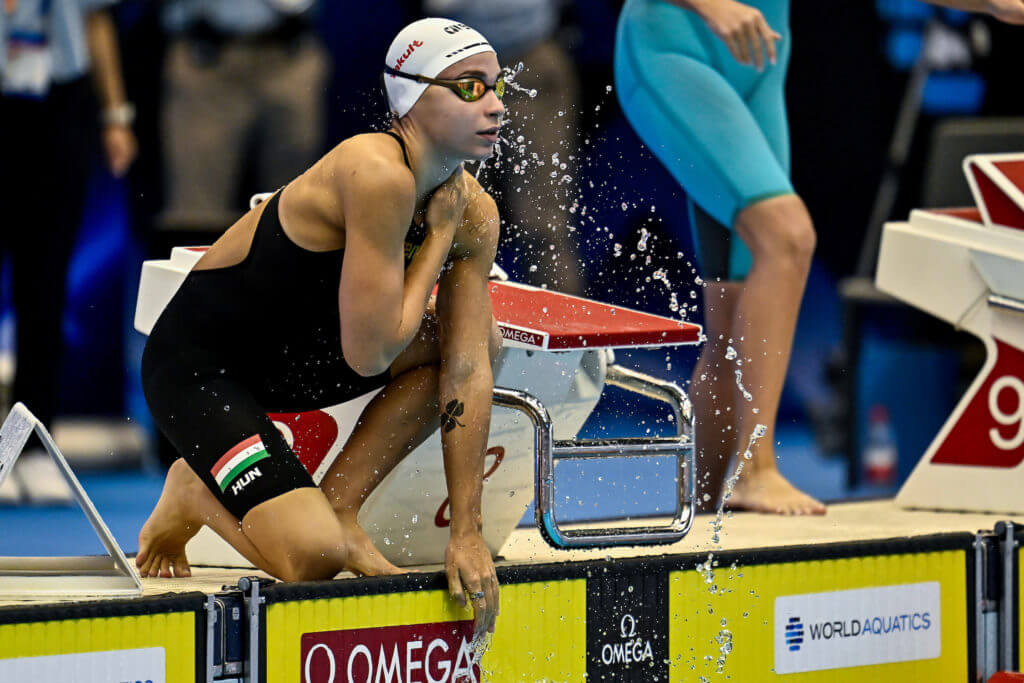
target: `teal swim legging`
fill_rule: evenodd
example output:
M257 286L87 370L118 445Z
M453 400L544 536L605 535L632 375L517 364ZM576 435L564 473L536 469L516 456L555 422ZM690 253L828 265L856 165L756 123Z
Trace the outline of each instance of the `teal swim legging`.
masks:
M711 32L696 14L661 0L627 0L619 19L615 48L615 83L621 107L638 135L687 192L698 258L705 278L744 279L752 264L751 254L740 238L731 235L738 212L757 201L794 192L790 179L789 139L784 94L785 77L790 51L788 0L752 0L747 3L760 9L771 28L782 34L776 66L766 62L763 72L737 62L723 42Z

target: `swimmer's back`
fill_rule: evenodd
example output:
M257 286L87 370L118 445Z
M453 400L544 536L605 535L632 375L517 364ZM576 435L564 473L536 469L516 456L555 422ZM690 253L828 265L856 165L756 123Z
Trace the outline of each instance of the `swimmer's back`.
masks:
M286 236L299 247L315 253L343 249L345 245L346 179L351 185L357 173L372 174L386 187L394 187L412 197L415 191L415 181L404 159L402 149L391 136L378 133L356 135L340 143L305 172L286 185L279 200L279 212L282 228ZM245 258L267 202L263 202L245 214L214 243L196 266L196 271L227 267L239 263ZM393 202L397 197L388 197Z

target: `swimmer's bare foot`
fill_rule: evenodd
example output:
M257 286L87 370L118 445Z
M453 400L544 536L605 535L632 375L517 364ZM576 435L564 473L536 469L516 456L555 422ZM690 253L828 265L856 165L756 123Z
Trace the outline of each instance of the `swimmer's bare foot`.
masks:
M174 577L187 577L192 575L185 551L185 543L201 529L203 523L188 513L196 507L190 504L202 491L194 487L206 488L182 458L173 463L168 472L162 493L153 511L139 533L139 551L136 558L136 564L142 576L170 578Z
M771 514L794 515L823 515L826 511L825 505L797 489L774 468L758 469L747 468L741 475L735 486L732 495L726 500L725 507L731 510L744 510Z
M410 571L398 567L389 562L376 547L370 538L355 521L355 517L345 516L339 516L343 529L343 537L347 546L348 559L345 567L357 575L368 576L402 574Z

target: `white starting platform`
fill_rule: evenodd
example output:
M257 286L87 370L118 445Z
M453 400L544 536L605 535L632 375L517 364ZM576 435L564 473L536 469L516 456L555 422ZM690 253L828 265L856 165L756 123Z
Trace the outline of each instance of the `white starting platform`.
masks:
M1024 154L975 155L964 159L964 170L977 207L939 210L914 210L907 222L886 223L882 237L876 283L880 289L981 339L987 352L986 363L918 463L896 499L901 506L932 509L1024 513Z

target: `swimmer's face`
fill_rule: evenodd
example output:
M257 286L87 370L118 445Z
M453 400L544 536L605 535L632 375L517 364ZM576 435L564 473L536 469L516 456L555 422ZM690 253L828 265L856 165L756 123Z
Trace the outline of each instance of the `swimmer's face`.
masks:
M432 140L458 158L469 160L485 159L491 156L493 147L497 139L497 133L506 109L492 88L475 102L466 102L450 89L432 84L426 90L410 112ZM487 86L493 86L501 73L495 52L487 52L468 57L450 66L437 75L437 79L452 80L465 77L481 78Z

